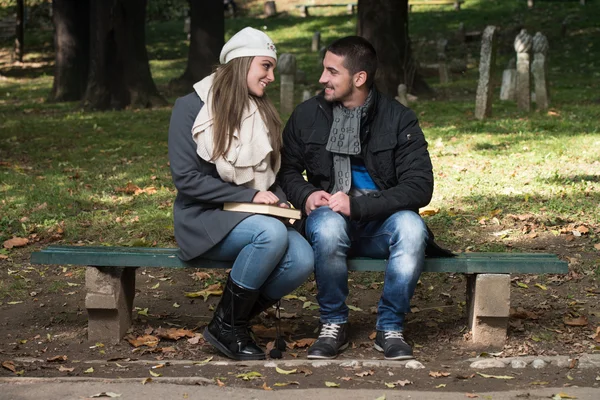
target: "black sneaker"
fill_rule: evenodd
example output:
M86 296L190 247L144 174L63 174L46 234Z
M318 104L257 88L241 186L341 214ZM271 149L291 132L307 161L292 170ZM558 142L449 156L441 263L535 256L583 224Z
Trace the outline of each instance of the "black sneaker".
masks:
M348 337L347 333L348 325L347 323L340 324L326 323L321 325L319 336L312 346L308 350L308 359L334 359L340 352L348 347Z
M405 360L414 358L412 348L408 345L404 339L402 332L398 331L377 331L377 333L374 345L375 349L384 353L384 358L388 360Z

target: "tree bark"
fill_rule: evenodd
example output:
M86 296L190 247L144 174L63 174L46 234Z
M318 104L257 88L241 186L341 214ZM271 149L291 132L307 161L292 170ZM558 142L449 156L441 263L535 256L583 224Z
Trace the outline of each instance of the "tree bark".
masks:
M205 0L201 5L199 1L190 0L190 44L188 54L188 59L186 69L182 75L174 80L170 83L172 87L178 87L189 89L192 84L200 80L211 73L214 66L219 64L219 58L220 52L224 44L224 32L225 28L224 19L224 9L222 0Z
M148 107L166 105L165 99L159 94L151 75L145 43L145 30L146 0L91 0L91 10L90 71L84 101L85 108L102 110L111 109L122 109L128 106L137 107Z
M52 4L53 10L53 20L55 28L54 38L55 56L55 67L53 87L49 96L49 101L74 101L81 100L86 89L89 67L89 42L90 38L89 23L90 15L89 0L53 0Z
M22 62L24 53L24 0L17 0L16 15L16 27L15 50L15 58L17 61Z
M417 72L417 66L412 56L409 28L408 0L358 0L358 34L371 42L377 51L378 59L378 69L375 79L376 85L380 91L392 97L397 96L397 86L402 83L407 85L409 92L417 94L431 94L432 90Z

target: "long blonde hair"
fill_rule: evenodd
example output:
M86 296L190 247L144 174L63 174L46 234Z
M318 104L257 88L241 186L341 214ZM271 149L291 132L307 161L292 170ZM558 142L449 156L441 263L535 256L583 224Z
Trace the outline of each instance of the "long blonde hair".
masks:
M235 130L240 130L243 113L252 98L255 102L268 131L268 135L273 151L271 159L272 164L279 155L282 144L281 132L282 122L278 113L273 104L265 93L262 97L253 96L249 92L247 82L247 76L254 57L240 57L231 60L226 64L217 67L212 87L212 113L214 117L214 149L211 161L223 155L229 150Z

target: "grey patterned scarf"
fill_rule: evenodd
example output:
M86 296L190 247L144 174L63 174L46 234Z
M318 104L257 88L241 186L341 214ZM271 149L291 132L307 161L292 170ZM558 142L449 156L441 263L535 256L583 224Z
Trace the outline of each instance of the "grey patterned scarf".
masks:
M351 110L346 108L340 103L336 103L333 108L333 121L326 149L334 154L333 160L334 164L334 176L335 184L332 193L340 191L347 194L351 187L351 167L350 156L362 153L361 152L360 133L361 119L366 117L367 112L372 99L372 91L370 91L364 104Z

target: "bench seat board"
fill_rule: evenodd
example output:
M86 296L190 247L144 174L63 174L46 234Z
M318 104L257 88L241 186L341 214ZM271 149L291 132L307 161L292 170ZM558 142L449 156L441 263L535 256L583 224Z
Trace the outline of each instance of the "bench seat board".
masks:
M190 267L201 268L231 268L232 263L228 262L208 260L200 258L185 262L177 258L177 248L142 248L130 247L50 246L31 254L31 264L83 265L88 266L119 267L149 267L182 268ZM544 253L464 253L452 258L426 258L424 272L486 273L558 273L562 274L568 272L568 263L559 259L556 255ZM349 258L349 269L353 271L384 271L387 260L364 258Z

